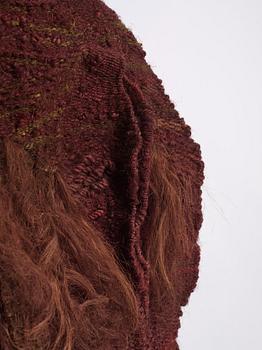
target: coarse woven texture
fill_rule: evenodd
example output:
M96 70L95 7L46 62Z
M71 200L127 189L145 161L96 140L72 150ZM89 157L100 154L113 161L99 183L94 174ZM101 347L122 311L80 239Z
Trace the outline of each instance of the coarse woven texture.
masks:
M0 55L1 78L0 91L0 137L7 136L25 147L33 159L39 158L48 162L50 168L59 169L64 175L76 198L81 200L87 211L88 217L114 247L121 258L125 258L136 288L141 320L137 331L129 340L128 349L169 350L177 337L182 312L181 307L186 305L198 279L200 255L200 248L197 242L203 219L201 204L201 188L204 178L204 166L199 145L191 137L191 129L180 115L164 90L162 83L145 60L146 53L129 29L124 25L115 12L99 0L1 0L0 5L0 30L1 34ZM194 201L191 206L194 219L194 232L189 232L194 248L191 258L181 263L182 285L179 304L162 303L163 321L157 321L155 315L161 311L150 296L149 265L143 251L142 242L147 233L144 224L149 205L149 187L151 150L153 144L163 144L168 150L172 162L178 174L187 174L193 182Z

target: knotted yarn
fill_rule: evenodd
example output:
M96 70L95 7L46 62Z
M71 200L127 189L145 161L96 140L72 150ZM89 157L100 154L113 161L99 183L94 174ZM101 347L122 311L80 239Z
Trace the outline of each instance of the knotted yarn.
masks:
M2 188L0 209L1 217L0 238L1 312L0 347L7 350L19 345L26 349L92 349L163 350L180 349L176 341L180 325L181 307L186 305L198 281L200 256L199 233L203 220L201 190L204 179L204 165L199 144L192 139L190 127L179 114L159 79L146 60L146 53L131 31L123 23L116 13L100 0L2 0L0 4L0 57L1 77L0 92L1 184ZM121 299L130 301L128 312L137 312L138 320L134 329L128 317L123 322L124 308ZM31 333L39 343L31 343L24 330L25 326ZM107 278L113 270L112 279ZM17 331L19 322L23 326Z

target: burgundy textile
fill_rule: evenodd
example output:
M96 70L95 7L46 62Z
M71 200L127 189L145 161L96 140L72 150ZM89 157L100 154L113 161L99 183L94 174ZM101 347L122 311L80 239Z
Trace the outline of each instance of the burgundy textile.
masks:
M137 296L141 312L141 326L130 341L129 348L139 350L149 349L168 350L170 345L177 337L180 324L181 306L185 306L198 280L200 249L197 241L202 222L201 198L204 166L199 145L191 137L191 129L180 115L164 90L161 79L156 76L145 58L146 54L141 45L115 12L99 0L0 0L0 66L1 70L0 99L0 136L7 135L25 146L32 156L48 160L50 166L60 168L76 195L88 209L89 218L114 246L119 255L128 259L137 290ZM184 282L181 305L163 305L163 311L166 315L164 324L154 324L154 300L149 299L149 265L144 256L142 248L143 235L148 234L143 228L148 206L149 164L152 144L157 142L167 145L178 173L186 173L193 178L195 202L191 204L196 229L191 234L196 244L192 259L184 262L183 278Z

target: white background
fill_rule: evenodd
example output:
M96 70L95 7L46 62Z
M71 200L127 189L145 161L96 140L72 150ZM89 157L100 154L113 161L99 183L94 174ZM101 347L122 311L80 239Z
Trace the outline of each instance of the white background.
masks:
M104 0L104 2L116 12L127 27L132 31L147 53L146 59L158 77L162 79L166 92L187 124L191 126L192 136L200 145L205 166L205 182L203 186L203 209L204 219L199 238L202 254L198 284L183 312L179 331L178 342L182 350L262 350L262 245L260 220L262 215L262 61L262 0L165 0L161 1L151 0Z

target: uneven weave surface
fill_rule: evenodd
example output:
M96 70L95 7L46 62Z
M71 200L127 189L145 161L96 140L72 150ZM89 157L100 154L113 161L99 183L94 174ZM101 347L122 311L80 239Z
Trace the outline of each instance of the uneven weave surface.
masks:
M204 178L204 164L201 158L200 146L191 137L191 129L185 122L164 90L162 83L145 60L146 53L132 33L121 21L115 12L99 0L0 0L0 73L0 136L8 135L26 148L32 156L47 160L51 167L60 168L76 195L87 209L89 218L111 243L122 257L128 261L137 290L137 296L141 312L141 327L129 342L129 349L166 349L177 336L182 314L181 307L186 305L198 279L200 251L197 241L203 218L201 207L201 188ZM143 238L147 233L143 226L149 203L148 192L150 151L153 143L162 143L167 147L178 173L188 174L192 178L195 202L191 204L195 231L190 233L195 244L191 259L186 260L181 271L183 282L180 305L163 305L162 311L165 316L165 322L157 324L154 320L154 300L150 300L149 279L149 265L143 254L142 244Z

